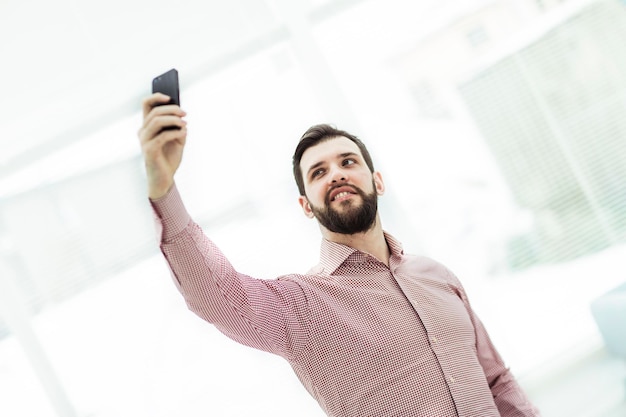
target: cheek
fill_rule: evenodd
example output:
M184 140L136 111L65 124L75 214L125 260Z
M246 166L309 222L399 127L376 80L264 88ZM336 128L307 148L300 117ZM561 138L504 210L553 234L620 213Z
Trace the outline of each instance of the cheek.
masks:
M314 185L310 185L305 188L306 196L308 200L314 205L318 205L320 201L323 202L325 197L325 193L322 187Z

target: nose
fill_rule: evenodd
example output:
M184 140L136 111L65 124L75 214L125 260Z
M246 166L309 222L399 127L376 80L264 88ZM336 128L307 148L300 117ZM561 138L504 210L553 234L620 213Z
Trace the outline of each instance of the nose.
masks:
M342 167L336 165L331 168L330 176L329 174L329 179L331 183L344 182L346 182L348 179L347 173L345 171Z

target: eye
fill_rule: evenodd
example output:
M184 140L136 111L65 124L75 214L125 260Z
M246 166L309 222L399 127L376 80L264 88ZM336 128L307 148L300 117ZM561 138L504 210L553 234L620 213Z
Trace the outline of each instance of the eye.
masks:
M348 158L344 160L343 159L342 166L347 166L351 165L356 164L356 160L351 158Z
M323 175L324 171L325 170L320 168L312 172L311 177L312 178L314 179L322 175Z

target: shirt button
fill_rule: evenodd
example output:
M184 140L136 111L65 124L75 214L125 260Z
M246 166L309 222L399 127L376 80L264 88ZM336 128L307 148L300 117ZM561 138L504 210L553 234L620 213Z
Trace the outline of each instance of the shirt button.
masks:
M438 341L439 340L435 337L432 337L431 340L432 343L437 343Z
M455 378L454 377L450 377L449 380L451 383L455 383Z

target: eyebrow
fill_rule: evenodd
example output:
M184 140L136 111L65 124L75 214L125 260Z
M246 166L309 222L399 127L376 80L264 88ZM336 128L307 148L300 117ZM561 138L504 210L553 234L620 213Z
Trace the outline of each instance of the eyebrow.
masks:
M343 152L345 153L338 154L336 158L336 159L340 159L345 158L350 156L354 156L358 157L359 156L357 153L353 152ZM311 171L312 171L321 166L325 163L325 161L321 161L312 165L307 171L307 176L310 176Z

